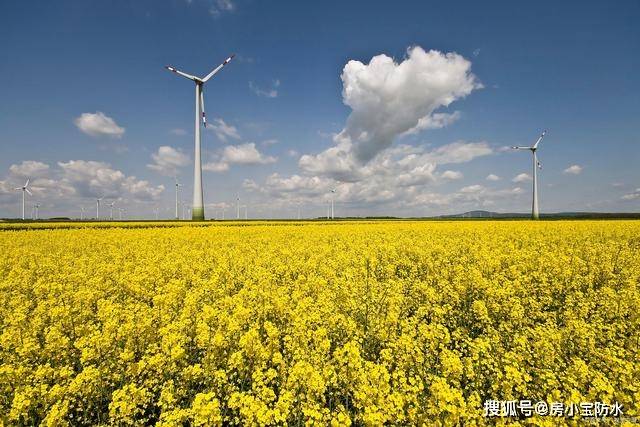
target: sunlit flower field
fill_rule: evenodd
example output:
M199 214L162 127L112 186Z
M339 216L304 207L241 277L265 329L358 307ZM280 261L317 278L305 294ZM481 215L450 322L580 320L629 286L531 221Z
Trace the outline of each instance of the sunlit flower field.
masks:
M489 399L573 402L620 402L627 417L639 417L640 402L640 221L437 221L225 223L194 226L165 224L58 224L53 227L0 225L0 425L29 425L291 425L488 425L515 421L483 416L483 402ZM582 425L579 419L534 417L521 423L542 425Z

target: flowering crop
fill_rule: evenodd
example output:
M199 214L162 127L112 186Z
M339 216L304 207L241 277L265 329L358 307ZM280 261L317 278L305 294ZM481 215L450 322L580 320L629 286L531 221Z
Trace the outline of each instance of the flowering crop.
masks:
M563 221L397 222L272 223L145 228L119 227L0 231L0 424L15 425L218 425L330 424L335 425L483 425L509 421L483 418L483 402L488 399L575 402L586 401L619 402L629 418L640 415L640 221ZM524 424L547 425L579 425L578 420L533 417Z

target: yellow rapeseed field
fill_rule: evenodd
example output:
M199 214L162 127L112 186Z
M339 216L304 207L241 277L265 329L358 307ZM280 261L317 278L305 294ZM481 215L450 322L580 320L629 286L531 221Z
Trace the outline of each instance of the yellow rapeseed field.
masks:
M489 399L573 402L620 402L628 423L640 414L640 221L501 221L399 222L259 223L172 226L60 225L50 229L0 229L0 425L166 425L408 425L484 425L513 423L515 419L483 417L483 403ZM582 425L584 419L535 417L520 421L521 425Z

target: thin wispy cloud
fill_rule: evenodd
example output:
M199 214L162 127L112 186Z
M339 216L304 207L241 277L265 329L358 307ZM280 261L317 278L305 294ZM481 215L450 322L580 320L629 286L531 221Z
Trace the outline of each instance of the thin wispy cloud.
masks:
M257 96L269 98L274 98L278 97L278 89L280 85L280 80L274 80L272 83L270 88L262 88L257 85L252 81L249 81L249 87L253 93L257 95Z

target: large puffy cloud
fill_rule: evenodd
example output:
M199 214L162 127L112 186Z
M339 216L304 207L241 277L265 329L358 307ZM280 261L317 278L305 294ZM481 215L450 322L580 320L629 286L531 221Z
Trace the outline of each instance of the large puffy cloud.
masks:
M45 175L49 169L49 165L38 161L27 160L22 162L19 164L14 164L10 166L9 171L10 174L17 177L29 178L34 177Z
M255 143L246 143L242 144L225 146L221 153L217 155L217 159L215 161L204 164L202 169L215 172L220 172L228 170L230 165L234 164L247 165L267 164L275 162L278 158L266 155L260 152L256 147Z
M139 180L134 176L127 176L122 172L113 168L107 163L95 161L71 160L67 162L59 162L58 165L61 169L62 181L73 186L81 197L112 197L117 198L131 196L136 200L143 201L148 201L156 199L164 189L164 185L154 186L145 180Z
M181 151L170 146L160 146L157 152L152 154L153 163L147 165L147 167L165 176L176 176L179 168L186 166L189 162L189 157Z
M424 206L444 206L449 203L457 201L464 203L484 203L489 200L518 193L507 192L503 193L479 186L465 188L449 194L439 194L429 189L464 177L461 172L452 170L438 171L438 164L458 164L492 153L490 148L486 142L468 142L458 141L429 151L425 146L414 146L403 144L386 149L355 173L351 175L354 179L348 181L335 179L326 175L295 174L290 176L272 175L265 180L264 184L252 186L255 191L268 195L270 200L283 202L304 201L310 203L317 203L330 198L330 190L336 188L335 200L353 206L361 206L365 209L376 209L376 205Z
M343 130L334 137L334 146L316 155L303 155L299 161L299 167L310 173L323 173L342 180L391 145L396 137L424 129L442 127L458 118L458 114L435 113L438 108L446 107L456 100L464 97L476 89L482 87L470 70L472 64L461 56L454 53L443 53L433 50L427 52L420 47L413 47L408 50L406 59L399 63L385 55L374 56L368 64L352 60L345 65L341 76L343 83L343 101L352 111Z
M123 127L118 126L114 120L103 113L99 111L95 113L84 113L74 120L75 125L83 132L91 136L106 136L116 138L121 138L125 131Z

